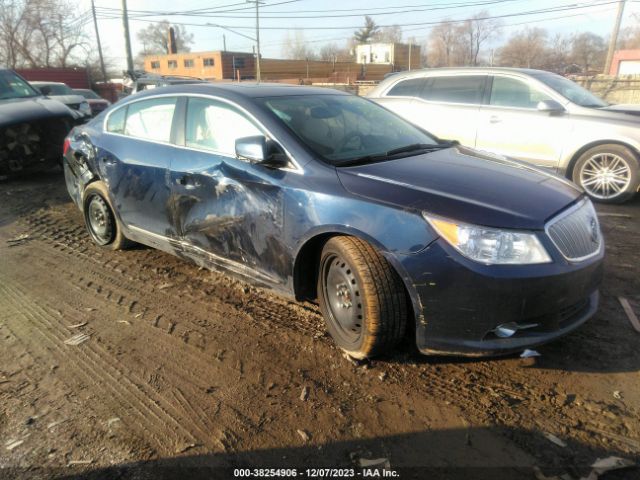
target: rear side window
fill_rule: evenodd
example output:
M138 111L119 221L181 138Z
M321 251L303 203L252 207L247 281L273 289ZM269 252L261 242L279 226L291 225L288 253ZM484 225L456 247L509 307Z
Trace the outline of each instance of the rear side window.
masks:
M433 77L425 90L423 90L421 97L427 100L441 102L467 104L481 104L483 96L486 76L472 75L467 76L443 76Z
M426 82L426 78L415 78L401 81L392 87L387 94L387 96L403 96L418 97L421 93Z
M115 133L123 134L126 116L127 106L114 111L110 114L108 119L106 128L108 132Z
M141 101L129 104L125 123L124 134L133 137L150 140L164 142L170 141L173 116L177 100L175 97L167 97Z
M193 97L188 99L186 127L186 146L202 149L210 150L231 156L235 156L235 141L239 138L264 134L253 121L236 108L228 104L214 100Z
M550 100L550 97L532 87L528 84L520 80L506 77L494 77L491 92L490 104L496 106L515 107L520 108L535 109L540 101Z

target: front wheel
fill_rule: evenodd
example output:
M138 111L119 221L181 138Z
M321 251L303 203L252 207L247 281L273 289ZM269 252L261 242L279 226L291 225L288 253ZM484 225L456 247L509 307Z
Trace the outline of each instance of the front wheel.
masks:
M391 349L402 339L405 333L408 310L408 301L401 279L385 258L368 243L354 237L338 236L330 239L325 245L321 255L318 282L319 304L329 332L337 345L352 357L360 359L375 356Z
M622 145L610 144L597 146L588 150L579 157L573 170L573 181L582 187L590 197L599 202L606 203L622 203L633 197L638 188L640 182L639 173L640 165L636 156L630 149Z

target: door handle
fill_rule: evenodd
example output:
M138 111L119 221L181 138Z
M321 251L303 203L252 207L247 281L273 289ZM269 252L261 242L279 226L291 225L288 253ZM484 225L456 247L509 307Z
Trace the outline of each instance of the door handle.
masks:
M493 124L499 123L502 121L500 117L495 115L491 115L489 119L489 122Z

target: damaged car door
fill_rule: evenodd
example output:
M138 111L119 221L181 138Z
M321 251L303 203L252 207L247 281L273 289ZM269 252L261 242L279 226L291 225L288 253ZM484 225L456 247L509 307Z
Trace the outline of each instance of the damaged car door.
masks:
M185 127L178 135L178 144L189 150L191 154L172 160L170 176L174 224L186 255L202 264L215 265L253 278L259 281L284 286L288 270L288 253L281 241L283 225L283 192L281 181L286 172L238 158L235 149L236 139L266 135L256 122L236 106L226 101L196 96L181 98L185 121L179 123Z
M100 148L96 155L98 167L109 186L122 221L129 229L134 240L141 236L158 248L166 248L166 245L157 245L158 240L174 235L167 212L167 204L170 194L167 176L171 159L178 149L171 144L174 113L178 98L173 96L137 101L110 113L106 121L106 133L100 143Z

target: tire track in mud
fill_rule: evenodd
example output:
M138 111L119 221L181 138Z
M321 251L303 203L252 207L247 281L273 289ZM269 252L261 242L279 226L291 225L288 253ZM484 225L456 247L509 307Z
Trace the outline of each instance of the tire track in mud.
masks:
M19 315L18 304L22 308L23 315L27 321L31 320L50 351L56 350L59 358L66 357L71 353L79 363L71 362L76 366L75 373L83 376L87 385L99 383L101 388L106 388L124 411L131 411L136 426L140 425L159 447L167 453L174 453L178 450L192 444L204 444L213 447L210 437L210 432L205 431L185 416L181 414L169 400L157 394L131 370L123 367L108 351L90 340L79 346L64 348L64 341L70 334L60 325L56 326L47 318L52 318L53 312L49 312L40 305L30 302L24 293L6 285L0 285L0 290L14 309L14 315Z

